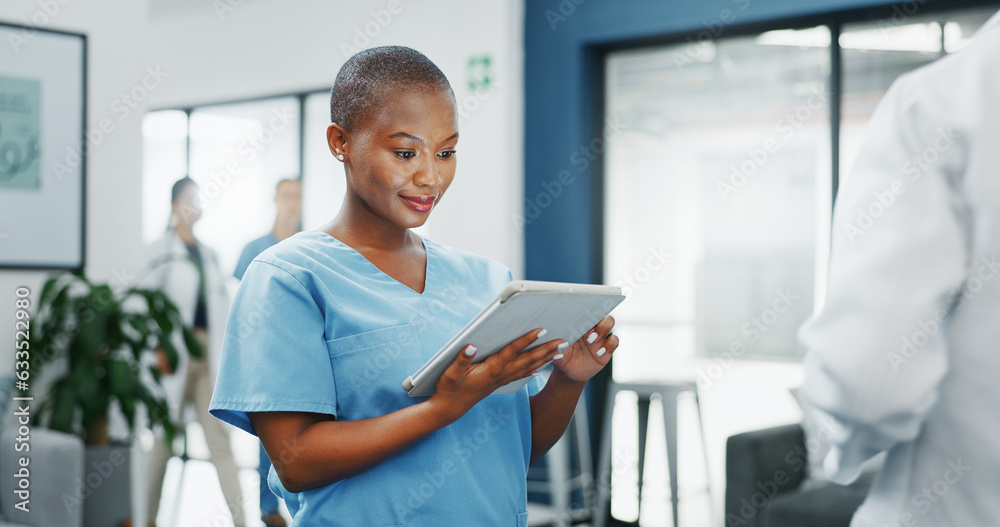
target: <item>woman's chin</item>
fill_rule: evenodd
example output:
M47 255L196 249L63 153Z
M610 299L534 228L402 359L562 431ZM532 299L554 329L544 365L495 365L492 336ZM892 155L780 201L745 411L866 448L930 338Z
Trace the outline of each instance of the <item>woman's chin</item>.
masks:
M408 229L414 229L423 226L429 218L429 214L422 214L418 216L411 213L401 217L397 217L397 221L393 222L402 227Z

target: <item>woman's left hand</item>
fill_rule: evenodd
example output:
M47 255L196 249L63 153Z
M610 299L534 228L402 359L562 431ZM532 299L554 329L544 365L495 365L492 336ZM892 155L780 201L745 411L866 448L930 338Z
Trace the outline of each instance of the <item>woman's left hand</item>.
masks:
M563 357L553 361L554 367L567 377L578 382L585 382L602 369L609 361L613 353L619 344L618 336L610 334L615 322L609 314L577 341L563 351Z

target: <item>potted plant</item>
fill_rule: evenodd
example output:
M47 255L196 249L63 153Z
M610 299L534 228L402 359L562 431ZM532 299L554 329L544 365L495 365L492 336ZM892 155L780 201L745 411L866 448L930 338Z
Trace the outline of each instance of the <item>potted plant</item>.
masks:
M68 507L83 507L84 526L120 525L131 517L130 445L111 445L108 432L109 415L115 402L127 421L130 432L135 429L137 410L145 406L150 426L163 428L169 445L176 432L166 400L154 392L161 375L160 370L143 359L144 352L156 348L162 349L172 370L177 368L179 353L171 338L177 330L182 332L185 346L192 356L201 357L204 353L195 337L182 321L178 309L161 291L131 287L117 291L108 284L95 284L78 272L52 277L43 286L29 337L32 360L33 377L37 379L47 365L57 359L65 359L66 367L51 383L47 393L37 398L42 401L33 414L33 422L55 430L81 435L86 444L85 474L81 474L82 496L63 496L63 504Z
M109 285L92 283L80 271L52 277L43 286L30 336L34 376L38 376L47 364L56 359L65 358L67 362L66 372L52 381L47 395L34 413L33 420L52 429L81 435L88 445L105 445L109 443L107 424L112 403L117 402L129 425L133 430L137 411L141 405L146 408L151 427L162 426L170 443L175 433L166 401L152 392L150 384L142 379L143 353L156 347L163 350L172 369L176 369L179 354L170 337L180 329L188 352L195 357L204 356L201 346L181 319L178 309L162 291L132 287L117 292ZM159 383L161 373L155 366L146 366L154 382Z

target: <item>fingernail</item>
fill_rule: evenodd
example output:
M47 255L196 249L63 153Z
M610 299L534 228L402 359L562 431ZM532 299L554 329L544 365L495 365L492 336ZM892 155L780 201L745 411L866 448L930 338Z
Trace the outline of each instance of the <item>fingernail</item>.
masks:
M606 348L602 347L596 352L596 356L600 357L601 356L606 353Z
M563 358L564 355L561 353L554 355L552 360L558 360L562 358Z
M547 330L546 329L542 329L536 336L536 338L540 338L544 336L547 332Z
M564 342L560 344L557 347L558 350L563 350L569 347L570 343L568 342Z
M598 336L596 332L592 332L588 337L587 339L587 343L592 343L596 340Z
M533 377L538 376L542 373L538 371L534 371L532 374Z
M468 345L465 351L465 354L470 357L474 356L477 350L477 348L473 345Z

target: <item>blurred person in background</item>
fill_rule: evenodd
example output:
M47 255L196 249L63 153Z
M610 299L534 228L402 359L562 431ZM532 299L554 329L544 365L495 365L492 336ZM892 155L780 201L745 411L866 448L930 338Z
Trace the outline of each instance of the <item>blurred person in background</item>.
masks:
M837 198L827 300L818 315L804 326L799 336L808 350L802 394L807 403L836 423L832 449L825 459L825 470L834 481L845 485L858 477L863 462L883 450L888 455L865 501L854 516L851 527L924 525L973 527L997 525L1000 503L995 499L1000 485L1000 414L996 409L1000 396L1000 353L1000 278L993 280L1000 272L1000 99L1000 13L989 19L966 48L900 78L887 93L869 124L866 141Z
M233 274L236 278L241 280L251 262L263 251L281 241L290 237L301 230L301 182L297 179L283 179L276 185L274 202L276 206L276 215L272 231L259 238L248 243L242 252ZM259 448L260 506L261 517L265 527L281 527L287 525L279 510L279 498L268 488L267 479L271 464L262 444Z
M217 373L223 335L231 300L226 284L227 277L221 272L215 252L196 239L192 230L202 214L198 185L186 176L173 185L171 195L172 212L168 230L162 238L147 248L147 273L142 286L161 289L178 308L183 319L193 331L204 352L203 358L196 358L180 352L176 371L172 370L162 349L156 349L156 366L162 373L161 383L175 423L182 424L185 407L192 404L204 434L229 509L237 527L243 527L242 497L239 485L238 472L231 449L229 435L220 422L209 415L208 410ZM162 435L157 435L149 458L149 525L154 527L159 508L166 465L174 453ZM179 330L175 339L175 349L186 350Z

